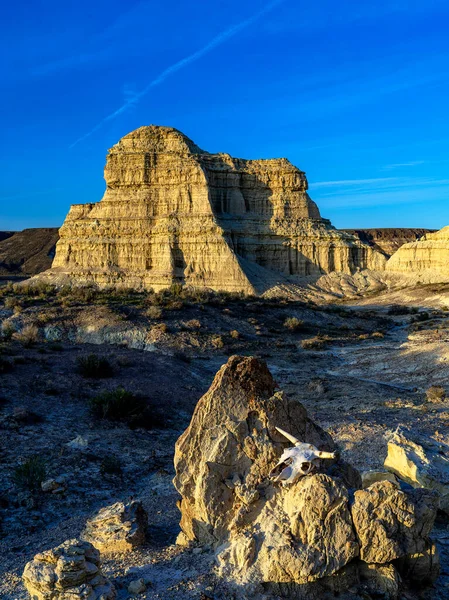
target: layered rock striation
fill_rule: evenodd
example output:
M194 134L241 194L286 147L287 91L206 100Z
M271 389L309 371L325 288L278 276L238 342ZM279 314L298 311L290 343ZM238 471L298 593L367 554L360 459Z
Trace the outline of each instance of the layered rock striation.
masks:
M416 242L408 243L402 246L387 262L387 271L392 272L396 272L411 275L421 275L424 282L429 281L449 281L449 225L436 232L426 234Z
M149 126L138 129L125 136L109 150L105 169L106 191L100 203L72 205L62 228L52 269L45 276L56 281L65 276L80 284L93 282L102 286L119 285L161 290L175 283L221 290L261 293L274 286L304 277L317 277L332 270L351 274L359 269L383 269L385 257L350 234L335 230L328 220L321 218L318 208L307 193L308 186L305 174L285 159L253 160L236 159L225 153L211 154L202 150L183 134L170 127Z

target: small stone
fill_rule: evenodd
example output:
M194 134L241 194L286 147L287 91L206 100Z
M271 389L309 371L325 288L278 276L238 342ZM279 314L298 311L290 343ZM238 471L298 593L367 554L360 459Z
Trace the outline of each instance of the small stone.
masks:
M52 492L60 488L60 485L53 479L49 479L41 483L41 488L43 492Z
M381 481L389 481L395 485L399 488L400 486L398 481L395 475L387 471L381 471L372 470L366 471L361 473L362 479L362 488L365 489L374 483Z
M118 502L110 506L103 508L95 515L87 521L82 537L92 544L103 553L107 553L126 552L144 544L146 537L146 532L148 521L147 514L140 501L132 501L126 503Z
M128 592L131 594L135 595L143 593L146 591L146 584L144 579L142 578L138 578L140 579L134 580L128 585Z
M84 438L80 435L78 435L78 436L66 444L66 446L72 449L79 450L83 450L87 449L88 445L88 440Z

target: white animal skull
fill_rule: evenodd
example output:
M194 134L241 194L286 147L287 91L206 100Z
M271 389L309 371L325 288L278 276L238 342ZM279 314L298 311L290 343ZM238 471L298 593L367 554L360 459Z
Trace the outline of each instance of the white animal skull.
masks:
M321 451L311 444L303 443L290 434L281 429L276 426L276 430L294 444L294 447L286 449L281 456L279 461L270 473L270 478L276 482L280 482L284 485L292 484L301 477L309 473L317 464L319 459L334 459L336 455L335 452L331 452Z

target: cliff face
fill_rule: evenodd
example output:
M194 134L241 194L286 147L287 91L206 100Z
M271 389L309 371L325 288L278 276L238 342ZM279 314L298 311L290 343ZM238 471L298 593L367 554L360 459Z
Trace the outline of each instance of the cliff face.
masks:
M51 276L67 275L79 283L95 282L101 285L123 285L141 288L163 289L175 282L218 290L262 292L274 285L306 276L317 276L335 270L350 273L360 268L383 269L385 260L383 256L349 234L335 230L327 220L321 218L318 208L307 193L308 186L305 174L285 159L261 160L234 159L228 154L210 154L202 150L179 131L166 127L151 126L140 128L124 137L109 151L105 168L106 192L100 203L72 206L61 230Z
M55 255L55 246L58 239L58 228L34 228L25 230L18 232L0 232L0 276L5 277L17 277L34 275L50 268L53 259Z
M342 230L355 236L364 243L369 245L379 252L383 253L385 256L390 257L404 244L416 241L426 234L435 231L433 230L418 228L375 228L371 229L348 229Z
M423 275L427 281L445 281L449 280L449 225L436 232L426 234L418 241L403 245L387 262L387 270L393 272L399 272L416 275Z

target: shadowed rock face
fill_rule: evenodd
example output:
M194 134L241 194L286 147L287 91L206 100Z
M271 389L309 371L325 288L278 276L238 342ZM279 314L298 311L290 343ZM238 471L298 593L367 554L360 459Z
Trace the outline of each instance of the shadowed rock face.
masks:
M417 228L375 228L371 229L349 229L341 230L353 235L363 242L369 245L374 249L388 257L394 254L399 248L405 244L419 240L423 236L434 231L429 229Z
M329 271L353 272L359 268L383 269L385 257L349 234L335 230L327 220L321 218L318 208L307 193L308 186L305 174L285 159L255 160L234 159L228 154L210 154L202 150L183 134L170 127L149 126L140 128L127 135L109 150L105 169L106 191L101 203L72 206L60 233L61 237L49 277L56 279L66 276L79 283L95 282L100 285L121 285L159 290L176 283L221 290L262 293L273 286L307 276L317 277Z
M55 246L58 239L58 228L34 228L25 230L18 232L0 232L0 276L6 277L11 276L26 276L37 274L49 268L55 255Z

